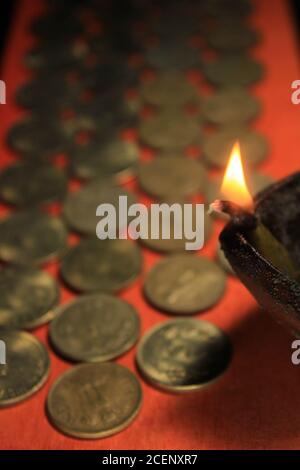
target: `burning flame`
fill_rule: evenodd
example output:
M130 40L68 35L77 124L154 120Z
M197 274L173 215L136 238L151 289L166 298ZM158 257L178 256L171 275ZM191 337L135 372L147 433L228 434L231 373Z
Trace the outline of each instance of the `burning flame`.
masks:
M252 198L246 184L244 172L241 157L240 146L238 142L236 142L232 150L226 170L224 176L221 188L221 192L222 196L228 200L238 204L244 208L251 208L253 204Z

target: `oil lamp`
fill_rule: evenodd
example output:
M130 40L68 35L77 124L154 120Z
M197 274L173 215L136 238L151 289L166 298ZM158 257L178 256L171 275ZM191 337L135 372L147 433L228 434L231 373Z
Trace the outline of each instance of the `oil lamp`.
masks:
M222 200L218 200L211 204L211 210L227 215L230 219L228 223L222 231L219 237L221 248L236 274L260 305L295 336L300 338L300 172L294 174L271 185L259 193L252 199L246 185L238 142L233 148L221 187Z

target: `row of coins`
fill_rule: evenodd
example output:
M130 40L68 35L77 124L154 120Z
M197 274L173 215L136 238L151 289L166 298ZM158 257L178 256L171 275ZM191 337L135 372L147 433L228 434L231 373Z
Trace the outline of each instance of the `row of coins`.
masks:
M49 393L47 404L49 419L63 432L80 437L93 438L107 436L124 428L136 416L141 404L141 389L136 376L123 367L109 362L129 350L138 340L140 328L139 316L132 306L112 295L129 285L140 273L142 268L141 250L137 245L125 240L100 241L94 238L96 223L95 209L102 202L117 204L119 195L127 195L130 203L135 201L134 195L118 185L120 178L137 172L140 188L157 199L181 202L200 191L210 195L218 182L208 183L206 171L200 161L186 158L184 150L191 145L199 145L209 163L209 138L224 152L216 134L208 137L201 135L204 120L223 125L222 119L232 119L235 124L230 139L238 132L245 137L244 150L254 145L248 132L235 125L254 117L257 111L248 95L241 100L241 91L227 91L216 104L216 96L204 101L195 86L186 80L186 69L195 68L205 77L223 76L226 81L234 69L241 69L238 85L245 85L245 76L259 78L256 64L237 53L238 33L234 39L226 39L227 48L214 63L207 63L201 47L191 45L190 33L198 34L214 48L213 31L219 31L222 23L235 31L249 12L249 1L237 2L226 0L195 2L171 2L167 7L161 2L109 2L93 0L86 2L61 2L49 0L49 11L31 24L31 32L39 39L37 47L26 55L25 64L34 72L33 79L18 90L16 99L30 114L11 128L7 142L22 160L1 173L0 197L6 202L23 209L0 223L0 258L11 265L1 271L2 306L0 312L0 325L6 329L1 335L7 344L8 364L0 403L4 405L14 403L36 391L45 382L49 366L48 353L38 340L27 333L16 333L15 328L31 329L52 320L50 327L51 344L57 353L70 361L88 363L73 367L56 381ZM179 318L161 324L145 336L138 345L137 366L147 380L166 390L180 391L197 389L219 376L230 363L231 349L228 337L211 323L189 318ZM220 300L226 288L226 277L218 265L205 257L176 254L159 262L146 276L144 290L145 298L159 310L178 315L188 315L206 310ZM63 307L58 307L59 289L57 282L47 274L29 266L63 256L60 268L61 277L73 290L86 294ZM158 152L151 163L138 165L139 147L136 142L120 140L119 131L132 126L139 128L139 141ZM149 248L165 252L184 251L184 241L172 240L143 240ZM32 207L53 201L63 201L63 218L53 217ZM67 227L85 236L74 248L67 249ZM153 80L141 80L140 61L134 55L142 56L145 66L155 69ZM69 176L77 178L86 184L76 192L67 192ZM67 168L57 168L57 154L67 154ZM152 108L149 119L140 119L139 112L148 105ZM129 99L125 91L137 86L139 99ZM200 109L193 117L188 111L189 106ZM206 238L210 233L209 221L206 222ZM216 107L218 118L209 117ZM234 17L234 28L230 27L229 17ZM239 111L241 101L247 118ZM228 118L235 104L234 118ZM234 50L230 52L230 40Z

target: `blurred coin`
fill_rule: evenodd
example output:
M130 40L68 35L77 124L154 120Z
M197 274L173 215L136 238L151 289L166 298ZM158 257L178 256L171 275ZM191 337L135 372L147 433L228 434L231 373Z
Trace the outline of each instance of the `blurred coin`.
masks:
M142 258L140 250L137 245L127 240L101 240L93 238L81 241L78 245L71 249L62 261L61 268L61 274L66 283L74 289L78 291L87 292L99 291L100 292L116 292L128 286L140 274L142 266Z
M25 163L18 163L5 168L0 175L0 198L7 203L19 206L31 206L42 203L50 202L63 199L67 190L67 179L65 174L56 167L43 164Z
M115 358L123 354L127 351L136 343L139 334L140 322L136 311L131 305L119 299L109 295L103 294L84 296L57 309L58 316L52 322L50 326L50 336L52 343L57 351L65 357L73 361L86 362L104 362Z
M243 124L255 118L258 114L260 110L260 105L257 99L253 97L243 88L236 87L221 91L204 100L201 109L201 117L205 120L214 124L220 125L237 124Z
M44 272L31 268L19 267L5 267L0 270L0 328L21 329L31 329L41 325L51 320L54 314L53 308L58 303L59 297L59 288L57 282L51 276Z
M227 368L231 360L232 352L230 340L224 332L213 324L201 320L180 318L160 324L151 329L142 339L138 348L137 357L137 364L144 377L160 388L175 392L185 392L199 389L218 378Z
M270 176L257 172L252 171L251 174L246 175L246 180L247 186L250 192L253 197L259 192L264 189L271 184L273 180ZM210 180L206 187L205 192L205 201L209 204L222 196L220 191L222 183L223 176L221 176Z
M182 197L191 195L202 189L205 182L206 175L204 167L198 162L189 158L171 157L156 159L149 163L140 165L138 175L138 181L144 191L153 196L161 199L172 196Z
M170 41L166 43L146 49L145 54L145 60L148 65L154 68L165 70L179 70L192 68L200 64L200 52L196 49L189 46L183 43Z
M50 115L46 118L41 119L41 115L36 117L26 118L14 124L7 133L7 142L11 149L19 153L23 156L43 158L44 157L51 157L63 151L65 143L63 136L60 129L57 125L56 121L51 120Z
M67 236L66 229L62 221L58 218L34 211L24 211L12 215L1 221L0 226L0 259L4 261L20 264L33 264L45 262L63 253L66 248Z
M31 70L39 74L42 72L44 74L55 71L55 73L64 73L77 68L81 65L87 53L85 45L81 44L59 44L59 46L54 42L47 42L46 44L38 45L29 50L24 57L24 65ZM46 79L48 79L48 75L46 75Z
M127 197L127 207L136 203L135 196L131 193L122 188L116 186L103 179L96 179L78 191L69 194L66 199L64 204L63 211L64 216L69 226L80 233L89 234L95 234L96 230L97 222L99 222L99 218L96 214L97 207L102 204L109 204L113 206L118 215L120 208L119 197ZM119 218L117 218L117 229L122 230L126 229L126 223L120 226L119 222Z
M26 332L16 331L7 331L1 330L0 335L0 340L3 341L6 347L6 365L0 365L1 372L0 377L0 407L12 405L17 403L31 396L41 388L47 379L49 373L50 361L47 350L41 342L32 335Z
M77 145L70 153L72 171L74 175L82 179L92 179L103 176L108 176L125 175L135 171L139 157L139 147L133 142L129 142L114 138L105 140L101 140L84 145Z
M258 42L259 36L256 30L248 28L242 26L233 28L234 27L224 27L220 26L213 29L206 37L207 42L209 46L222 52L236 52L244 50L254 45Z
M157 75L157 77L150 81L143 82L140 89L140 93L142 100L156 106L182 106L186 104L197 100L197 94L195 88L189 83L184 75L176 72L170 73L165 72Z
M179 255L173 255L163 260L153 267L148 274L145 281L144 290L145 295L149 302L160 310L175 314L191 314L208 309L218 302L224 293L226 285L226 277L223 272L216 263L206 258L198 256L191 256L187 254L181 254Z
M186 223L187 225L188 223L192 230L199 233L203 228L202 224L198 226L196 224L197 220L196 215L196 205L191 203L190 207L192 208L191 212L183 212L188 210L184 208L185 201L180 201L174 198L173 200L169 199L162 202L166 205L170 212L170 217L168 227L170 232L168 238L163 238L163 232L162 225L159 226L159 237L155 238L151 236L152 231L151 212L149 212L148 225L148 238L144 239L141 239L141 243L150 249L156 251L169 253L176 252L185 251L193 253L193 250L188 251L185 244L195 242L197 233L195 233L193 239L187 237L185 230ZM177 207L179 205L182 211L182 217L181 221L177 222L183 236L180 238L175 238L175 228L176 226L173 208L175 208L174 203ZM211 217L204 211L204 236L205 242L210 237L212 229Z
M263 68L261 64L245 56L236 56L232 57L224 57L212 62L206 63L203 67L203 73L206 79L212 84L218 86L245 86L250 85L260 80L263 75Z
M167 112L163 112L141 122L139 131L141 140L147 145L154 148L159 149L163 151L172 149L176 150L183 149L191 145L199 143L201 140L201 130L199 125L196 120L191 117L187 116L182 113Z
M235 0L204 0L201 4L201 8L203 13L223 19L233 17L244 17L250 14L252 10L252 4L251 0L239 0L238 2Z
M96 439L112 435L119 432L130 424L137 415L140 409L142 400L142 392L141 387L135 375L123 366L111 363L81 364L70 369L58 378L50 390L47 400L47 409L49 417L54 426L64 433L73 436L88 439Z
M264 136L256 132L250 131L241 127L240 129L231 129L215 132L204 139L203 148L203 154L206 162L211 165L223 168L227 164L232 149L237 140L239 141L241 150L241 155L244 162L250 165L254 165L259 163L265 159L268 151L268 147L267 142Z

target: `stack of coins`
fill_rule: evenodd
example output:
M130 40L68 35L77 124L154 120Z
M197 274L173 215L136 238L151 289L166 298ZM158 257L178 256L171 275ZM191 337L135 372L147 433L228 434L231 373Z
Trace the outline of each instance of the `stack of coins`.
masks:
M220 173L212 175L211 168L223 169L235 139L240 139L243 158L247 164L258 165L267 155L267 145L263 136L246 128L262 109L247 87L262 78L264 68L250 56L250 48L260 40L259 33L246 24L251 8L250 1L214 0L172 2L104 1L69 1L47 0L47 10L29 26L37 44L23 58L33 77L16 91L16 102L27 114L8 131L7 142L17 160L0 173L0 198L12 212L0 224L0 260L6 263L0 272L0 336L7 344L7 366L0 378L1 391L0 406L13 404L31 395L43 385L48 375L49 361L47 349L27 331L50 322L49 333L51 347L56 354L77 365L70 367L51 387L47 401L47 414L52 424L62 432L76 437L97 438L111 435L129 425L137 415L142 403L142 391L137 375L113 361L133 348L140 336L140 317L132 302L121 300L119 293L138 279L143 269L143 250L157 251L162 258L146 273L142 292L147 302L160 313L179 316L158 324L140 340L136 353L137 370L152 385L174 392L196 390L217 379L228 367L232 353L229 337L214 324L191 316L206 312L222 300L231 268L219 251L216 262L198 252L186 253L186 240L176 240L171 220L170 239L146 239L142 244L127 240L99 240L96 236L96 207L102 203L111 203L118 210L119 196L127 196L128 205L146 197L169 205L212 201L217 195L221 177ZM60 282L69 288L75 299L60 306ZM253 193L268 183L268 179L256 171L252 187ZM59 262L59 281L54 280L46 271L48 263ZM213 222L205 215L205 241L211 236ZM214 88L207 97L205 81Z

